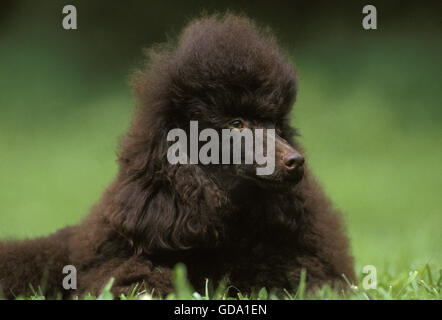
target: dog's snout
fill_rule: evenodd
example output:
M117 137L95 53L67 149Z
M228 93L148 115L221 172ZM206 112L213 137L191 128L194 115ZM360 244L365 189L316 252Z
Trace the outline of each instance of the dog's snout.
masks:
M303 166L305 160L303 156L300 153L296 152L286 154L283 158L283 163L286 169L286 170L290 171L302 166Z

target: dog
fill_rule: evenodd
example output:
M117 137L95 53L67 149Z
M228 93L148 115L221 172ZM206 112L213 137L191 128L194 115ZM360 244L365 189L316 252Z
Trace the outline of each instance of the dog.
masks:
M172 268L180 262L187 266L189 280L198 291L204 288L205 280L224 281L245 292L262 287L291 290L299 284L302 270L306 271L306 285L309 290L328 284L334 287L345 287L344 274L350 282L355 280L353 262L341 214L335 210L312 175L304 158L297 132L290 124L291 114L297 91L295 70L288 55L280 49L274 36L268 29L261 28L248 18L227 13L204 16L191 21L177 39L147 50L147 65L135 74L132 82L137 104L131 125L121 142L118 156L119 170L116 177L87 217L79 225L67 227L46 237L21 241L4 241L0 243L0 284L5 298L28 294L39 285L48 297L81 295L90 292L96 294L114 277L112 292L117 296L128 291L134 283L141 283L163 296L173 291ZM172 164L166 160L171 142L166 139L169 131L178 128L188 133L190 121L197 121L200 129L211 128L215 130L274 129L275 169L270 175L256 175L257 164ZM61 271L67 265L76 267L78 281L76 289L66 291L62 285L65 274Z

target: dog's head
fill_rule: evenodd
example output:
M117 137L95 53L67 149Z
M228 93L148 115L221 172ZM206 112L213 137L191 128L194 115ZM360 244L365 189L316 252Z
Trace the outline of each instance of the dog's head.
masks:
M190 139L200 138L199 134L205 129L215 130L220 136L216 141L206 135L198 141L198 156L205 140L219 145L219 165L193 160L192 164L203 166L215 175L232 176L275 186L297 183L302 178L304 159L294 142L295 130L290 127L290 111L296 96L295 70L288 57L279 50L275 40L269 31L258 27L248 19L227 14L223 16L210 16L195 21L186 28L173 48L162 48L150 51L151 66L149 74L141 73L136 79L136 89L141 101L147 96L155 101L146 102L147 109L156 113L153 117L157 124L161 122L161 130L183 129L188 139L186 147L190 154ZM223 129L232 129L242 132L242 146L240 163L233 164L233 138L230 150L223 149ZM253 161L246 163L246 153L256 155L257 149L256 143L262 140L264 155L270 156L267 151L273 149L272 159L266 157L266 163L259 163L254 156ZM198 135L191 137L190 121L197 122ZM257 174L257 168L268 166L272 167L264 174ZM249 129L252 135L253 145L248 145L245 141ZM257 135L256 129L264 129L261 136ZM232 161L227 166L224 158L229 157ZM156 97L152 98L152 91L156 91ZM270 135L274 129L274 138ZM213 160L213 149L210 153Z
M195 246L212 246L219 242L226 229L225 217L235 211L234 191L245 185L265 189L293 186L302 179L304 158L294 140L296 132L290 125L290 112L296 96L295 72L289 58L279 51L276 41L268 30L261 29L248 19L227 14L222 16L210 16L195 20L187 27L176 42L156 47L148 51L148 66L134 76L134 85L138 106L132 125L121 145L119 177L111 190L112 212L110 218L114 226L146 251L151 252L159 248L185 248ZM234 151L226 155L225 145L234 150L235 140L229 137L223 145L223 132L226 128L231 133L252 135L253 148L240 144L240 164L225 164L224 160L234 160ZM190 155L189 164L172 163L169 158L171 148L174 142L169 139L173 130L186 134L185 159ZM219 153L205 152L213 159L218 158L218 163L207 163L199 158L210 139L214 148L218 147ZM261 156L265 155L272 164L261 162L256 158L257 143L261 148ZM192 148L192 125L197 121L196 144ZM279 221L292 221L292 217L285 218L269 217ZM245 160L252 151L255 156L249 164ZM258 175L259 170L270 166L270 170ZM196 158L192 159L192 153L197 154ZM226 190L235 183L235 188Z

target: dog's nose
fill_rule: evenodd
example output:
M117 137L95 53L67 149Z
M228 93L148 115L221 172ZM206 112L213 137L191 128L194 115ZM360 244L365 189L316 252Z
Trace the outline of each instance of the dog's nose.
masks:
M304 163L305 159L304 158L300 153L296 152L286 154L283 158L283 163L286 169L286 170L290 171L296 169L294 168L301 167Z

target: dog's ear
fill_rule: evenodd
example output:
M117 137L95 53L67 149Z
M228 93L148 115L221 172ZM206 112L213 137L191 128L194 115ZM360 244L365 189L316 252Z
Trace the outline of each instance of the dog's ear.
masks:
M112 226L125 237L139 250L150 253L161 250L187 249L197 245L200 247L216 245L222 233L219 208L223 206L227 198L197 165L172 165L167 162L167 154L168 144L165 138L157 138L155 143L143 143L126 141L125 145L127 152L123 152L120 161L120 170L117 178L108 194L108 202L110 206L108 217Z
M175 222L178 218L178 213L174 201L173 196L161 188L157 188L152 185L145 185L138 179L134 181L126 181L114 195L113 203L112 207L113 211L110 218L112 225L122 234L135 246L149 252L161 247L165 248L172 247L171 243L174 233Z
M173 189L165 183L155 182L149 185L145 185L139 180L123 185L114 195L110 220L114 228L127 238L137 249L147 253L151 253L163 250L189 249L197 245L201 247L207 247L216 246L222 233L217 215L211 214L215 207L216 200L210 187L201 183L201 178L197 177L187 176L186 181L177 181Z

